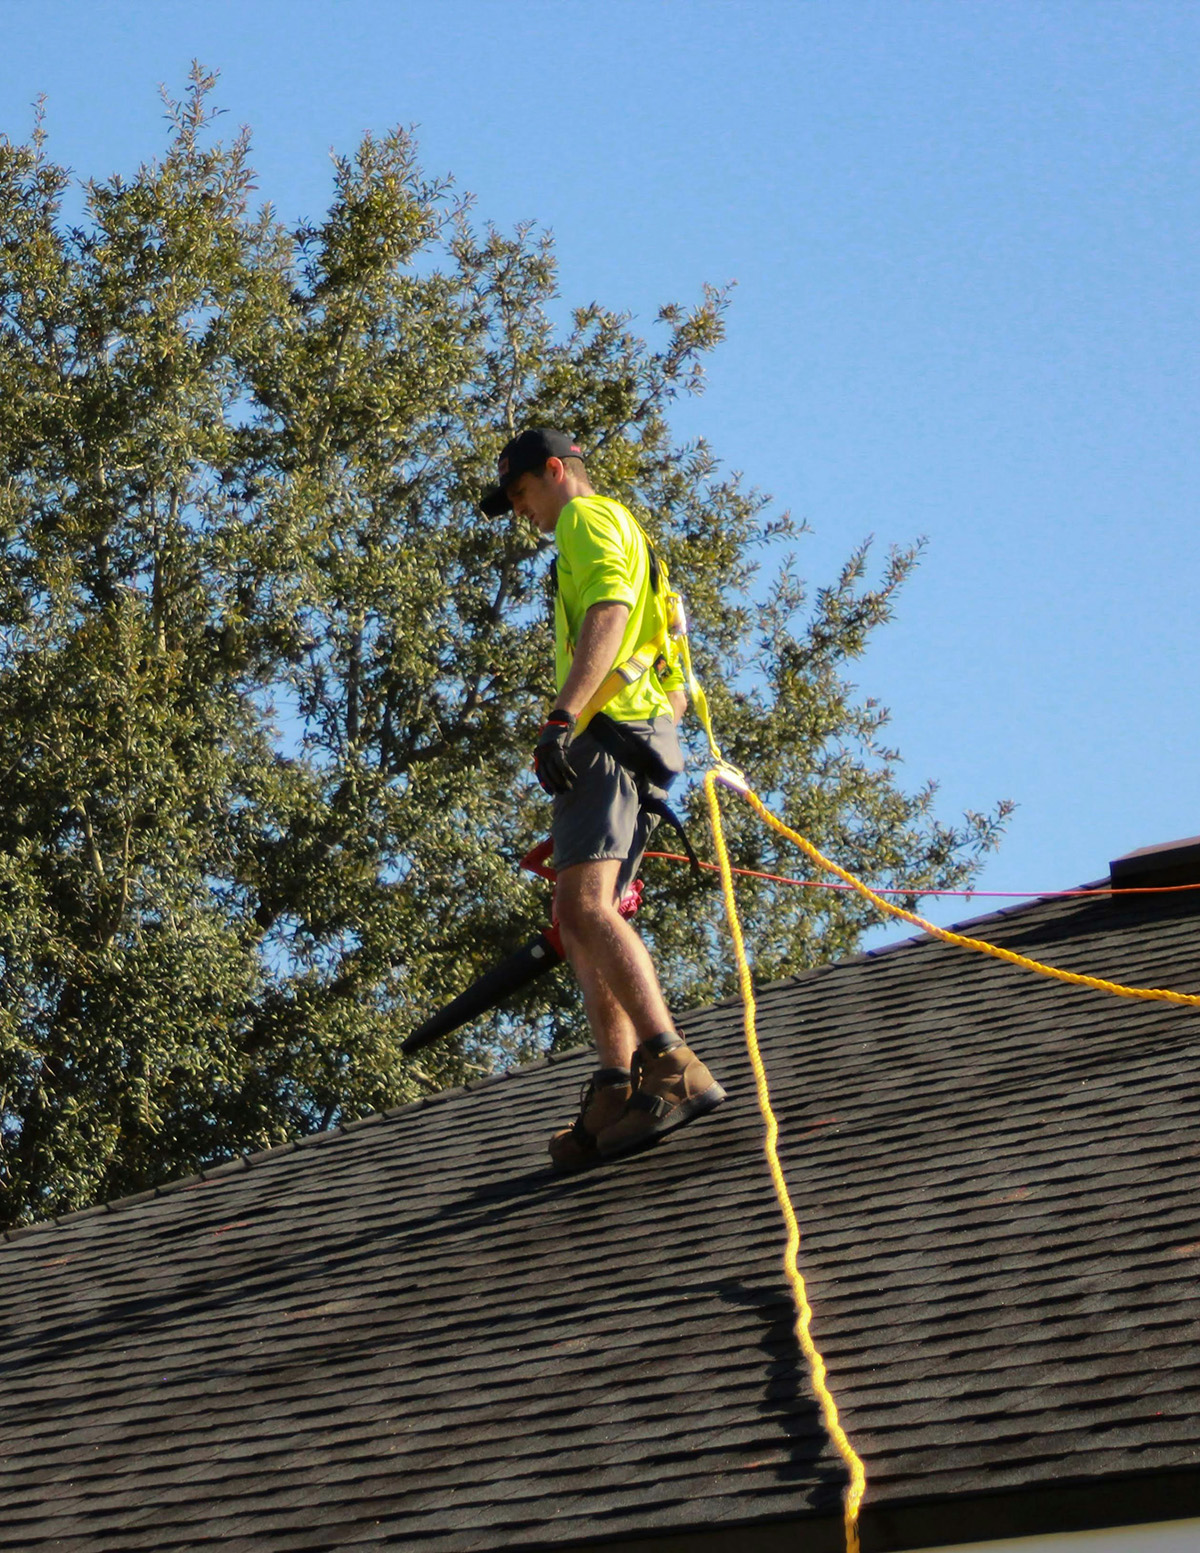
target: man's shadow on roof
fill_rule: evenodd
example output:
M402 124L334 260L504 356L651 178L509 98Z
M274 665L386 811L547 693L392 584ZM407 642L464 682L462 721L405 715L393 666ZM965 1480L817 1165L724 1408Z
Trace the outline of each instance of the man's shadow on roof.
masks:
M581 1177L561 1178L544 1167L480 1185L419 1219L386 1227L370 1226L341 1239L317 1259L310 1242L264 1250L253 1270L240 1269L234 1282L223 1268L199 1276L190 1258L182 1259L174 1274L143 1293L118 1296L110 1302L95 1297L82 1315L43 1324L36 1340L0 1359L0 1373L9 1375L42 1366L49 1356L62 1361L101 1342L107 1348L134 1336L143 1338L156 1327L172 1328L195 1321L216 1310L227 1313L241 1304L256 1303L277 1292L301 1296L307 1289L316 1293L336 1282L338 1271L350 1275L366 1250L378 1252L390 1246L404 1254L437 1242L454 1230L470 1233L489 1228L586 1183ZM181 1237L190 1240L217 1232L230 1209L222 1203L215 1214L189 1217L177 1225ZM247 1203L236 1209L248 1229L281 1215L279 1202ZM156 1248L161 1266L161 1242Z
M412 1256L459 1238L469 1245L480 1232L505 1227L554 1203L569 1203L584 1217L589 1202L602 1205L608 1193L629 1190L629 1183L620 1184L620 1171L633 1160L567 1177L541 1166L468 1186L417 1216L385 1226L370 1224L337 1239L318 1254L299 1219L307 1217L302 1207L292 1217L278 1198L232 1204L194 1199L201 1211L181 1218L173 1228L185 1249L173 1268L164 1269L163 1239L156 1239L154 1268L164 1275L145 1290L104 1299L99 1290L82 1313L42 1325L37 1338L0 1357L0 1372L9 1377L98 1348L111 1349L135 1338L140 1344L156 1330L177 1331L220 1312L223 1320L240 1305L260 1310L264 1301L293 1303L341 1289L363 1269L365 1258L390 1260L400 1281L408 1281ZM193 1253L197 1241L223 1232L223 1221L235 1212L242 1221L237 1229L263 1230L276 1218L287 1226L279 1242L250 1253L254 1266L198 1272ZM251 1177L240 1180L244 1188L253 1184ZM357 1338L347 1349L361 1346Z

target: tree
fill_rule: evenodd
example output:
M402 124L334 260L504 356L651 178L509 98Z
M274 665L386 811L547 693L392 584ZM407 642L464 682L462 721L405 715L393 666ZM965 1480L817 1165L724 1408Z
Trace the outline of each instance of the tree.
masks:
M708 289L694 308L664 307L649 345L623 315L592 303L557 332L548 318L557 288L552 241L532 227L480 227L449 184L426 178L406 133L370 137L337 164L326 218L292 232L251 202L248 135L224 145L211 136L210 77L195 66L164 156L125 178L89 182L79 225L62 214L70 176L49 158L40 120L28 144L0 143L0 796L0 1219L7 1223L73 1208L415 1096L424 1088L580 1038L582 1023L569 979L549 980L469 1034L406 1064L398 1044L413 1026L545 920L547 896L515 863L547 827L546 803L527 773L530 736L552 692L547 632L548 558L531 532L483 520L475 507L502 444L521 423L565 424L585 440L598 486L631 504L687 587L698 661L726 748L793 824L875 882L928 888L968 883L1005 810L948 827L932 817L933 788L902 792L879 705L858 702L843 673L890 611L917 551L894 551L874 585L864 545L809 609L789 564L760 586L755 558L785 554L797 529L760 494L725 476L706 442L677 448L668 425L673 400L701 389L703 361L720 341L727 295ZM852 950L870 916L855 899L757 887L744 904L759 974L773 976ZM715 894L659 864L646 923L675 998L693 1004L730 989ZM735 811L729 829L740 861L786 873L772 838Z

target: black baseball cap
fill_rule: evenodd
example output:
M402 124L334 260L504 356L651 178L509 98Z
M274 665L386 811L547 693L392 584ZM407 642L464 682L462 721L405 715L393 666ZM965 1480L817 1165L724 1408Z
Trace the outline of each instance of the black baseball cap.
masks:
M525 473L543 468L549 458L584 457L580 447L567 433L551 428L533 428L523 432L508 442L500 453L497 466L497 484L486 492L480 503L481 509L487 517L498 517L513 509L505 488Z

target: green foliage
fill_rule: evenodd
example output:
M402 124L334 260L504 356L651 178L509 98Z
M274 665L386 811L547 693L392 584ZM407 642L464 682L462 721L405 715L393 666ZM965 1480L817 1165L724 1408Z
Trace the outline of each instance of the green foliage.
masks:
M800 830L878 883L963 884L1002 816L947 827L931 817L932 788L909 797L897 786L883 708L858 701L842 672L888 615L914 552L893 554L878 585L867 583L865 547L811 605L786 567L755 604L755 553L778 557L796 531L761 495L722 475L707 445L674 446L667 421L673 399L700 390L703 359L721 340L725 294L661 311L653 347L621 315L591 304L556 332L554 250L533 228L478 228L449 186L427 180L404 133L365 139L354 158L338 161L327 218L294 232L252 208L248 140L211 141L206 77L197 67L162 160L87 187L84 223L64 220L68 175L48 159L40 124L27 146L0 142L0 855L0 1222L64 1211L383 1106L584 1034L568 978L544 980L523 1003L406 1065L398 1045L412 1027L546 920L546 893L515 862L547 830L547 805L527 773L530 739L551 692L546 555L531 532L482 519L475 505L501 445L522 423L566 424L586 442L597 487L628 502L657 537L688 593L698 650L724 746ZM772 977L852 950L869 916L845 897L754 886L743 902L759 975ZM659 863L646 925L674 998L692 1005L732 988L715 897ZM797 863L735 808L728 823L740 862L789 873Z

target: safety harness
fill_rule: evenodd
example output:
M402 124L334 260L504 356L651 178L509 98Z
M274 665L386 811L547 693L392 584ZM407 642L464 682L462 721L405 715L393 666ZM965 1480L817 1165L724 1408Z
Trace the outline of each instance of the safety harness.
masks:
M666 786L673 774L663 769L650 749L625 724L609 716L604 710L617 695L640 681L650 671L662 677L674 670L680 662L680 639L686 636L686 618L681 597L670 588L667 570L644 528L629 514L647 549L650 590L655 604L653 629L626 659L611 670L577 717L573 735L576 739L587 728L604 751L634 778L642 811L658 817L678 834L696 879L705 885L710 884L681 818L666 800ZM562 594L556 566L556 586ZM685 677L691 680L690 665Z

